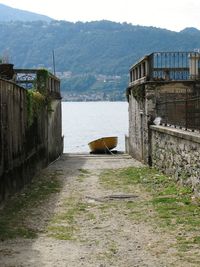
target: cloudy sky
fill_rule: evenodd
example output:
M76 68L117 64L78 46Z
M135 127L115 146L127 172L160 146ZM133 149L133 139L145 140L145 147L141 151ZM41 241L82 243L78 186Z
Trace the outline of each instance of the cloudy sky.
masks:
M152 26L169 29L170 30L179 31L187 27L195 27L200 29L200 0L169 0L165 1L161 0L55 0L57 1L49 0L0 0L0 3L8 5L12 7L30 11L46 15L58 20L65 20L74 22L79 21L85 21L100 20L104 19L119 22L127 22L136 25Z

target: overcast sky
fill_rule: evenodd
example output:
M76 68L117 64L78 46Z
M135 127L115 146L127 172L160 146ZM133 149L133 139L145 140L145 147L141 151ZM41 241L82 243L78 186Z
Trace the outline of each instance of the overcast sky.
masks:
M120 0L47 0L0 0L0 3L8 5L12 7L34 12L36 13L43 14L58 20L64 20L73 22L80 21L87 21L100 20L104 19L119 22L127 22L135 25L152 26L169 29L170 30L179 31L187 27L195 27L200 29L200 0Z

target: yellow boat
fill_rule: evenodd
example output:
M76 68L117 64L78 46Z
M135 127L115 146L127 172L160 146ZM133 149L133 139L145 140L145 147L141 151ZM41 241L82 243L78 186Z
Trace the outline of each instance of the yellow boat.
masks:
M117 146L118 138L119 137L103 137L99 139L93 141L89 143L88 144L90 148L92 154L93 153L104 153L108 152Z

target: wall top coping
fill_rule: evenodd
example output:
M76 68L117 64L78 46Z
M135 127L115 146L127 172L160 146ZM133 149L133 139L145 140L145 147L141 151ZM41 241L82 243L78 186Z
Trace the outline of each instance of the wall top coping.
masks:
M173 128L165 126L161 126L151 125L150 128L151 130L156 131L170 135L187 140L192 141L198 143L200 143L200 133L187 131L181 130L182 129Z
M163 80L165 81L159 80L155 80L147 81L149 80L144 80L144 78L142 78L137 80L138 82L136 83L132 82L131 84L131 81L128 85L128 89L131 89L135 87L135 86L142 85L157 85L155 86L161 85L163 86L167 84L180 84L187 85L200 84L199 80Z

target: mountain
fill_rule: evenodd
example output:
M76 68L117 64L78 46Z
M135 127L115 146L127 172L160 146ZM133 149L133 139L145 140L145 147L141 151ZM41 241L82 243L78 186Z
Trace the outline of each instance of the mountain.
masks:
M129 68L138 58L155 51L187 51L200 47L200 30L190 38L190 34L182 32L179 33L162 29L150 27L136 26L124 23L123 24L107 21L101 21L82 23L83 22L72 23L64 21L52 21L48 23L40 21L30 22L23 22L17 21L15 22L0 23L0 34L1 38L0 45L0 54L2 55L5 50L8 51L13 62L18 67L35 67L42 65L48 67L52 67L52 50L55 50L56 66L57 71L71 71L76 74L95 73L106 75L117 75L126 74Z
M13 8L3 4L0 4L0 19L1 23L3 20L4 22L7 21L35 21L39 20L46 21L51 21L52 19L50 17L42 15L27 11L24 11L19 9Z
M56 71L62 80L61 86L64 99L73 100L118 100L125 99L124 93L128 83L128 75L130 66L141 57L156 51L192 51L200 47L200 31L196 29L184 30L180 32L175 32L163 29L153 27L135 26L131 24L106 21L81 22L73 23L65 21L57 21L53 20L49 22L41 21L22 21L0 22L0 57L9 56L10 60L15 66L15 68L33 68L44 67L53 70L52 53L54 50Z
M180 33L193 34L198 34L199 32L199 30L193 27L188 27L186 28L179 32L182 32Z

